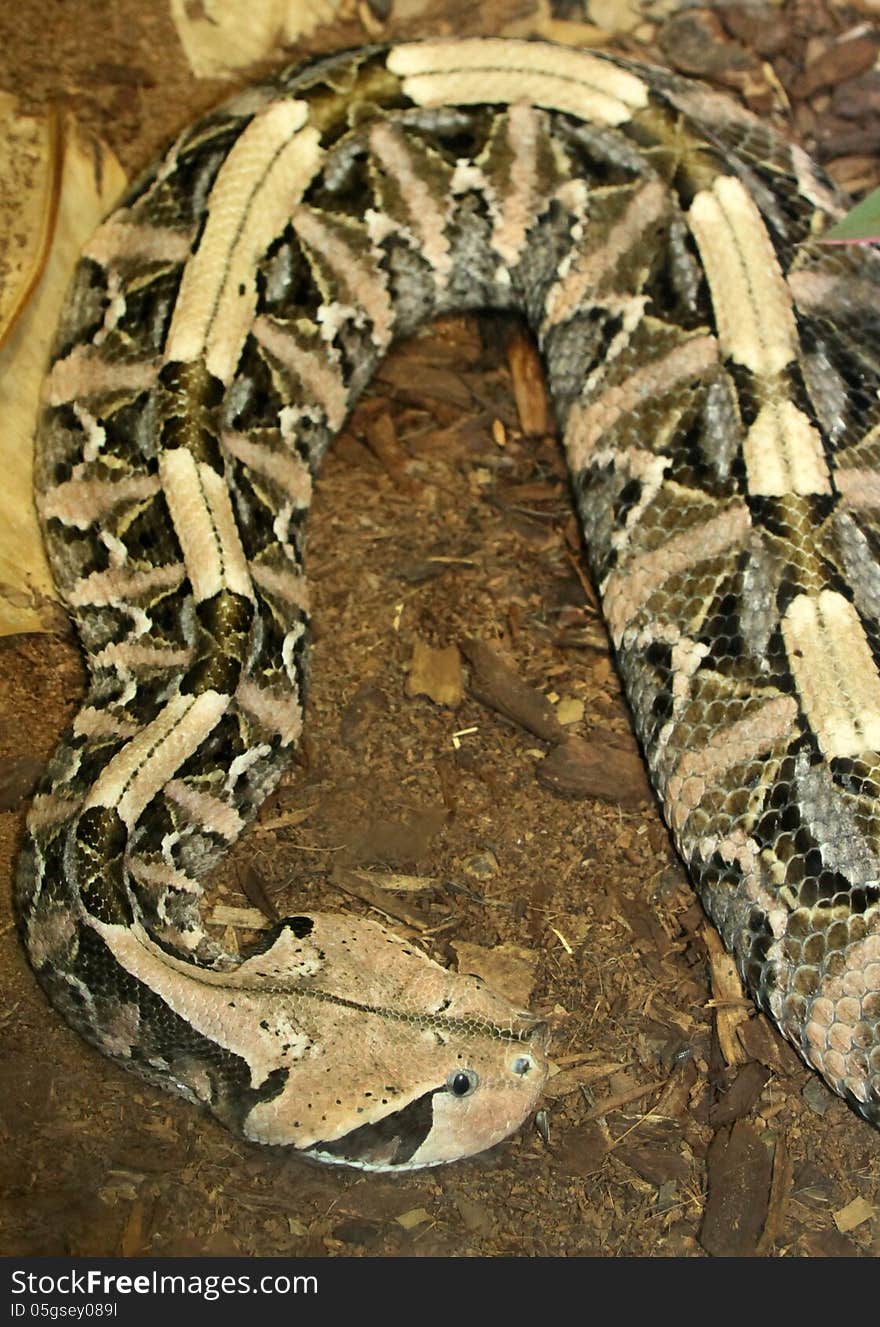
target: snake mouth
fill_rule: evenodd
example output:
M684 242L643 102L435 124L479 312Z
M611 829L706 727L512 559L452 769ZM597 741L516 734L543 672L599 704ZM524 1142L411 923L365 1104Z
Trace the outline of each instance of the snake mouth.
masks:
M306 1154L322 1161L372 1170L413 1169L412 1158L428 1137L434 1125L433 1099L436 1094L448 1090L445 1086L422 1095L398 1111L389 1114L380 1120L359 1126L336 1140L318 1142L308 1149Z
M479 1069L460 1064L449 1071L444 1083L417 1096L400 1109L349 1131L336 1139L316 1142L302 1151L305 1156L328 1163L378 1171L416 1170L457 1160L500 1142L521 1125L537 1102L549 1071L545 1050L549 1037L548 1024L524 1017L501 1059L493 1062L484 1075Z

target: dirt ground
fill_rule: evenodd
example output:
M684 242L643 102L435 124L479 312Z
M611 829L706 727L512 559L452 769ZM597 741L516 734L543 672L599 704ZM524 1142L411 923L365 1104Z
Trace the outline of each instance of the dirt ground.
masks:
M440 1170L386 1178L323 1168L236 1140L191 1106L146 1087L87 1048L48 1007L26 963L11 920L8 887L33 779L76 709L83 679L73 639L39 634L0 641L0 988L0 1138L0 1253L21 1255L632 1256L869 1256L880 1253L880 1139L805 1068L752 1006L732 994L721 955L634 764L628 720L591 592L584 579L560 454L551 436L525 437L514 392L530 362L515 325L489 317L447 320L393 353L326 464L311 522L310 565L316 625L306 743L281 788L214 880L206 907L227 938L245 945L260 914L318 906L365 911L371 902L440 958L508 981L552 1021L555 1075L538 1120L488 1155ZM844 183L875 184L880 133L880 81L864 62L864 42L880 43L876 12L822 3L662 13L639 30L650 58L704 59L703 73L790 125ZM0 13L0 86L37 105L59 96L135 170L181 124L220 95L220 87L191 79L162 0L122 0L112 5L26 2ZM603 798L559 793L571 765L547 773L553 745L538 720L549 698L585 763L610 766ZM419 677L438 657L424 647L459 647L446 657L453 704L419 693ZM492 33L531 12L528 3L480 7L479 28ZM311 38L312 50L365 39L357 17ZM511 682L497 657L524 683L534 710L505 718ZM568 23L585 16L571 3L553 12ZM475 639L493 647L488 661L467 643Z

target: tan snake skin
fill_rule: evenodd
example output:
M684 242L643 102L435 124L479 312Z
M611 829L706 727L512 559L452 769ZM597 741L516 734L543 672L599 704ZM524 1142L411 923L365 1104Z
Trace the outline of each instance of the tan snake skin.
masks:
M302 728L308 600L302 569L305 516L319 459L391 342L441 311L495 307L521 311L538 339L546 364L590 561L653 784L694 883L759 1004L831 1086L874 1123L880 1122L880 547L880 260L873 251L834 251L815 242L841 204L804 154L726 99L667 74L607 55L505 40L423 42L337 55L280 75L200 120L140 180L86 248L65 309L47 382L36 469L39 504L58 583L79 628L91 673L87 698L31 810L15 899L33 969L62 1016L108 1056L208 1108L245 1137L368 1168L409 1168L463 1157L506 1137L533 1109L545 1079L544 1028L475 981L448 973L373 923L318 913L289 918L244 962L219 948L200 919L201 876L238 835L275 782Z

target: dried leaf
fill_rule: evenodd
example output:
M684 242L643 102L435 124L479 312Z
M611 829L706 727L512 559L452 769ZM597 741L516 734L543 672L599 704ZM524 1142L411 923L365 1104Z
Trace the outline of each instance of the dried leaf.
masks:
M872 1218L878 1210L860 1195L843 1207L833 1213L834 1222L841 1234L845 1234Z
M526 1008L529 1004L534 986L539 957L535 951L510 944L499 944L490 949L467 942L453 942L452 947L457 957L459 971L479 976L494 990L504 995L512 1002Z
M435 649L417 637L414 641L411 665L406 684L406 691L409 696L426 695L436 704L454 708L460 704L464 694L461 658L458 648L454 645Z
M58 608L52 604L54 588L44 551L32 495L33 435L37 417L40 386L63 299L81 247L122 190L126 178L110 150L80 132L72 118L64 118L60 138L60 189L51 237L42 273L24 307L11 303L7 309L19 309L0 354L0 415L4 423L4 481L0 501L0 636L28 631L58 630ZM18 120L6 98L0 105L3 138L16 137ZM6 240L18 223L3 221ZM26 220L31 205L23 199L22 225ZM0 179L0 196L8 193L4 182ZM50 175L57 168L47 164ZM51 133L43 141L51 143Z
M171 13L180 41L193 72L199 78L232 78L238 70L281 51L284 46L293 44L297 38L311 34L321 25L332 22L340 6L340 0L263 0L257 5L251 0L201 0L197 5L184 0L170 0Z

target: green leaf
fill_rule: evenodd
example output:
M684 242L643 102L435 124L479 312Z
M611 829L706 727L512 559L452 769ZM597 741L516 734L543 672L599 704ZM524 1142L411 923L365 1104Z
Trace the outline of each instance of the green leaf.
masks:
M849 211L843 219L832 227L822 238L823 242L834 243L855 243L880 242L880 189L877 189Z

